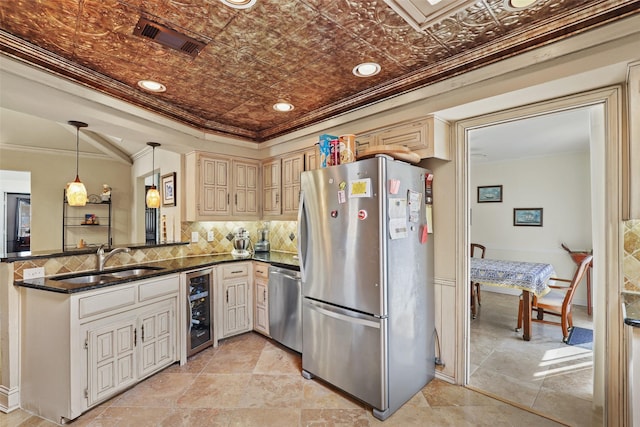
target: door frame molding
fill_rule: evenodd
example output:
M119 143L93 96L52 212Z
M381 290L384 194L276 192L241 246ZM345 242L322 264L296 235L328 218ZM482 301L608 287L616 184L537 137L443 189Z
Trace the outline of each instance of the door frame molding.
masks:
M460 326L456 346L464 350L457 360L456 372L462 373L456 382L467 386L469 374L468 366L470 347L470 312L469 265L468 248L470 244L469 222L470 216L469 151L468 135L469 131L487 126L574 108L601 105L604 113L604 146L600 150L606 155L600 160L600 167L604 172L604 201L603 214L597 217L604 218L596 226L604 239L604 251L594 251L594 288L604 303L594 313L595 327L604 332L595 336L594 351L594 368L603 370L603 381L601 385L604 398L603 418L606 425L617 425L619 414L626 414L626 384L621 316L621 267L622 187L623 107L623 86L616 85L595 90L514 108L459 121L455 125L453 140L455 146L456 168L456 271L459 291L456 295L456 306L465 308L457 312L457 321Z

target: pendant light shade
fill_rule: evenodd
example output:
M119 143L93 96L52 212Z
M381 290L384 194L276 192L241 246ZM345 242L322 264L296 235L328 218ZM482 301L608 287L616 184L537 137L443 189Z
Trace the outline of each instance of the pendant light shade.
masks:
M160 208L160 195L158 190L155 185L155 182L153 182L151 188L147 191L146 198L146 204L148 208ZM155 181L155 158L155 148L161 144L154 142L149 142L146 144L152 147L152 177Z
M79 128L88 126L86 123L77 121L68 121L68 124L76 127L76 176L74 181L67 184L66 191L66 197L67 201L70 206L85 206L87 201L87 192L85 186L80 180L78 171L79 147Z

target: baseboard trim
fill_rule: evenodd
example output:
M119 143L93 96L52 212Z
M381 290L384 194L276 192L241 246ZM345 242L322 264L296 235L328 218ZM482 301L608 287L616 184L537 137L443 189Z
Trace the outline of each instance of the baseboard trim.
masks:
M0 385L0 412L8 413L14 410L19 409L20 405L20 401L19 388L17 387L10 389L4 386Z

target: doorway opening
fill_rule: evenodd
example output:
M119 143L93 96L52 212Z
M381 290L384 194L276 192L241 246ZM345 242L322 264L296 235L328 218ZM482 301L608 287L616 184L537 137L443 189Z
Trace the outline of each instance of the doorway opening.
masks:
M587 361L569 355L577 349L562 343L562 333L558 332L557 344L548 344L544 349L541 342L538 355L531 357L528 351L518 360L507 358L521 347L536 348L536 332L541 338L544 331L540 328L554 326L534 324L532 341L526 342L514 330L517 319L518 297L504 292L488 292L487 286L482 286L482 305L479 313L486 323L504 321L504 332L511 335L501 354L488 359L490 351L487 346L500 347L495 336L474 330L470 313L470 288L463 293L468 313L460 313L466 320L466 334L462 344L465 349L465 384L507 401L530 407L534 411L565 422L581 424L576 419L566 418L568 412L586 418L589 425L594 418L602 423L606 391L604 381L605 369L603 360L610 355L605 346L605 332L610 326L607 320L608 307L604 304L594 308L593 318L586 317L587 324L577 326L592 327L594 331L593 352ZM589 146L591 154L580 161L587 166L586 180L583 172L582 186L589 201L579 214L572 207L574 222L586 221L585 227L591 230L592 236L574 244L590 246L594 249L594 265L600 264L599 279L593 280L595 301L601 301L612 291L605 286L598 287L597 283L607 283L604 278L610 274L605 267L605 255L614 252L613 247L604 237L607 233L604 219L610 194L604 190L607 177L619 170L609 152L618 144L617 134L606 132L604 124L619 120L609 101L617 96L617 89L612 89L556 100L472 119L460 123L458 159L464 172L463 190L461 194L464 216L464 250L467 260L464 264L462 277L469 277L469 246L471 242L485 244L477 239L482 238L479 205L474 206L477 186L496 186L500 182L478 182L474 177L474 155L482 154L475 151L472 140L473 130L535 117L584 108L588 111ZM532 258L524 261L541 262L540 257L557 255L559 264L566 262L568 266L557 268L564 271L569 270L568 278L572 277L576 267L561 246L563 236L556 230L557 240L549 254L539 248L545 245L545 227L552 227L548 222L566 204L566 200L553 203L554 207L548 212L546 205L524 205L527 197L549 204L545 192L517 191L528 178L521 165L510 172L512 177L504 178L510 184L511 190L504 190L502 207L494 203L482 206L485 216L493 215L498 223L493 229L488 247L494 246L493 256L498 259L508 253L512 258L522 254ZM572 369L593 369L594 373L583 374L592 378L591 397L583 393L579 398L585 401L585 411L576 410L576 405L564 411L561 395L569 386L569 381L561 378L561 373ZM481 384L479 375L475 386L473 375L482 362L488 362L505 372L510 364L521 370L512 374L499 393ZM513 214L504 215L515 208L541 208L553 215L544 219L544 227L526 227L518 232L518 238L514 238ZM575 160L572 155L566 155L561 166L553 165L551 161L544 162L533 176L533 184L543 185L543 181L554 167L564 170L567 159ZM474 345L474 339L484 339L487 358L483 359ZM558 389L546 398L539 394L546 380L551 391L555 380ZM501 305L508 305L507 312L500 320L490 319L500 315ZM516 148L517 138L508 141L506 151ZM496 227L507 227L511 235L502 236ZM583 282L583 297L586 302L586 288ZM533 400L530 404L522 404L525 399ZM528 390L524 380L530 381ZM569 174L560 178L567 181ZM506 242L498 243L503 236ZM538 408L535 402L539 395ZM515 248L520 241L521 248ZM511 205L504 204L507 199Z

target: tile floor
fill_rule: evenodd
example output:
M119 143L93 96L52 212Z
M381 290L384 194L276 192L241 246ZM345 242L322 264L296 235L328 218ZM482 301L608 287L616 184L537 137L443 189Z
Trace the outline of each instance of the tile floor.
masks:
M537 323L532 324L532 339L528 342L522 341L522 334L514 331L517 319L518 297L488 291L483 286L481 294L482 301L477 318L471 321L470 374L469 385L533 409L570 425L581 426L602 426L602 413L592 410L593 368L592 351L583 347L567 345L561 342L562 334L559 326ZM574 326L592 328L591 317L587 315L586 307L573 305Z
M317 380L306 380L301 377L301 357L256 333L249 333L220 342L219 348L210 348L194 356L183 366L173 365L76 419L70 426L133 426L137 427L154 426L337 426L386 426L484 426L559 425L546 419L465 388L434 380L383 423L373 417L370 409ZM0 414L0 427L27 426L50 426L54 424L18 409L10 414Z

